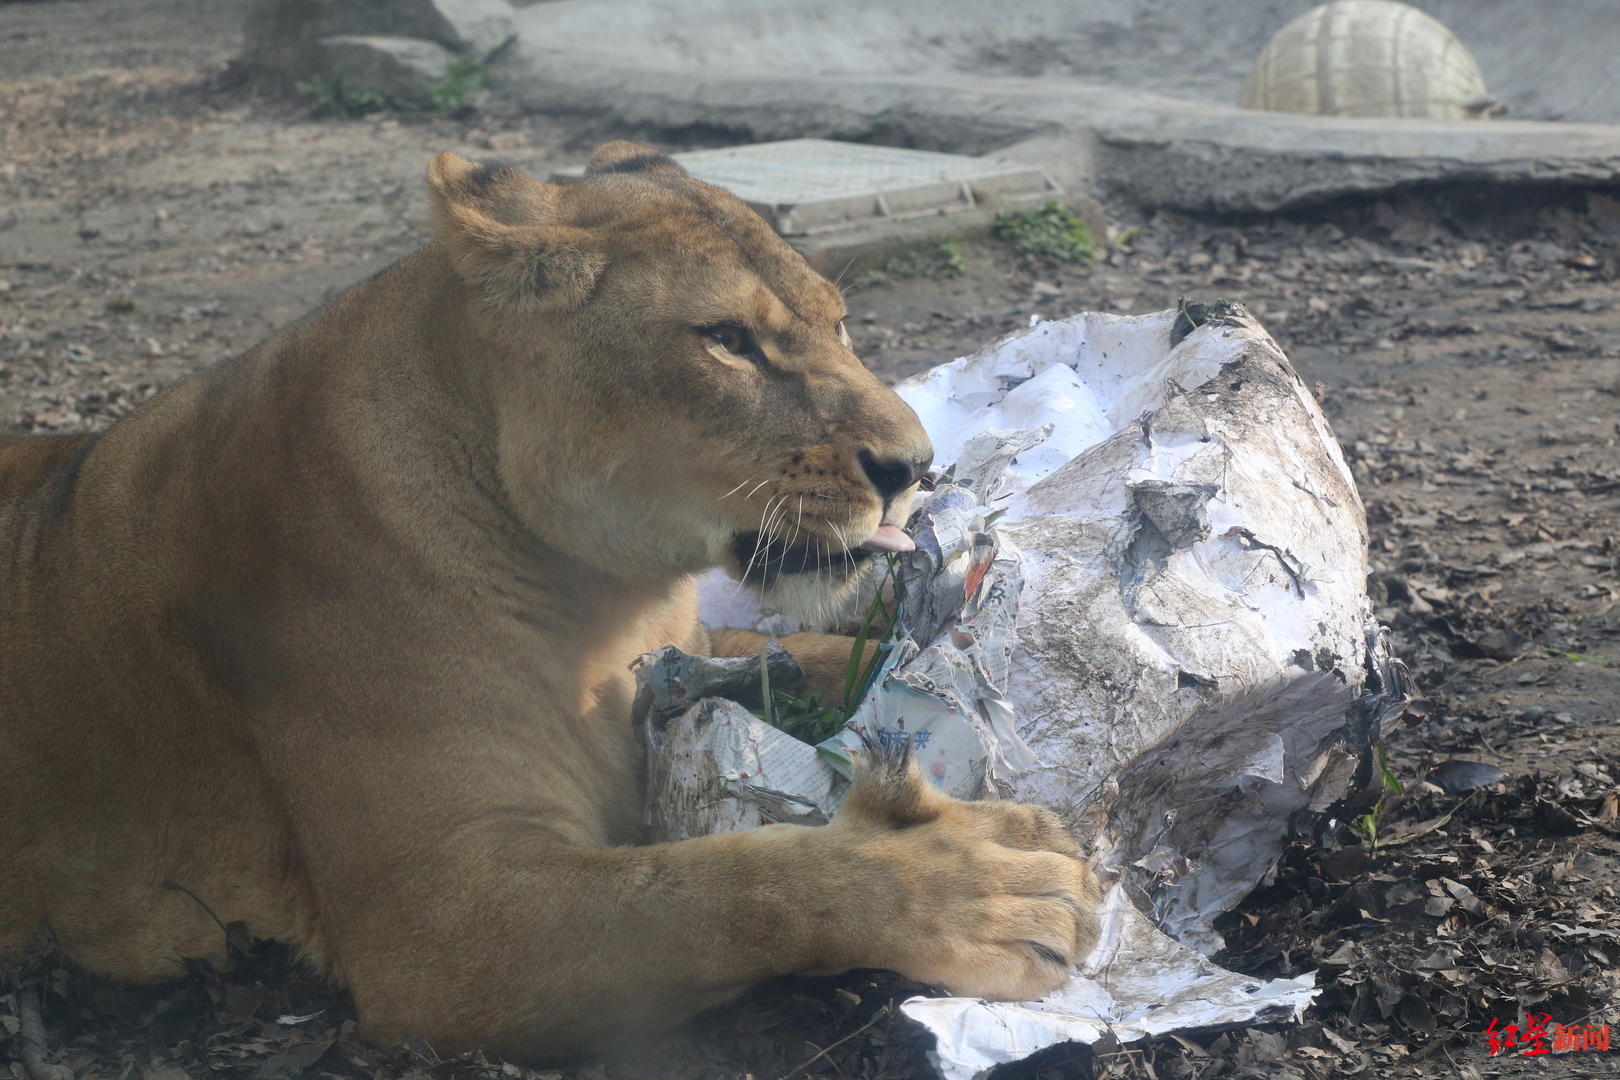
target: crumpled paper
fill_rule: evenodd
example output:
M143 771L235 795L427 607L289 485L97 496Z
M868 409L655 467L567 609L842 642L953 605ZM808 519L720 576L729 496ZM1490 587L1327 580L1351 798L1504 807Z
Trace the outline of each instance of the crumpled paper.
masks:
M1362 504L1325 418L1275 343L1242 308L1229 304L1203 322L1187 309L1137 317L1086 314L1040 325L897 386L928 428L948 480L922 499L912 525L919 549L899 561L906 584L899 631L848 731L813 752L826 772L837 775L840 745L906 739L935 783L961 797L1007 796L1052 807L1088 841L1108 888L1109 931L1069 985L1038 1003L912 998L902 1008L937 1036L936 1063L947 1080L965 1080L1059 1041L1093 1042L1106 1029L1121 1038L1298 1016L1315 993L1311 976L1262 983L1222 970L1203 957L1222 945L1212 921L1267 878L1297 825L1337 801L1411 696L1404 669L1389 653L1366 598L1366 525ZM727 578L702 583L708 624L786 630L781 615L758 612ZM698 737L711 773L741 776L759 768L760 735L741 742ZM722 828L779 820L758 800ZM830 783L816 795L816 813L831 814L842 790ZM683 769L666 774L679 789Z
M714 658L692 656L671 645L640 657L634 665L638 688L632 711L637 733L649 751L645 806L650 841L663 842L754 827L769 822L809 825L826 824L848 788L848 777L831 768L815 748L762 721L740 703L763 703L760 657ZM766 643L764 659L773 690L793 691L804 684L804 672L780 644L773 640Z
M649 752L646 817L651 839L670 840L773 823L819 824L828 821L847 792L854 758L867 746L891 747L904 742L924 773L945 792L966 800L1006 795L1013 776L1036 761L1017 733L1013 711L998 688L1007 681L1020 585L1020 554L988 522L993 515L966 486L946 481L923 497L911 523L918 549L898 560L895 575L902 587L901 619L893 643L884 647L872 683L845 729L814 747L783 734L740 705L761 702L760 658L699 658L669 646L638 658L634 723ZM766 658L773 691L802 683L803 674L779 644L769 643Z
M902 1006L906 1015L930 1029L940 1042L936 1054L942 1074L952 1080L980 1076L999 1065L1024 1058L1050 1046L1069 1041L1091 1043L1110 1036L1121 1043L1182 1030L1292 1021L1314 993L1314 975L1306 974L1293 979L1256 980L1227 971L1162 933L1128 901L1124 889L1112 888L1105 894L1099 943L1068 985L1039 1002L996 1003L954 998L912 998Z

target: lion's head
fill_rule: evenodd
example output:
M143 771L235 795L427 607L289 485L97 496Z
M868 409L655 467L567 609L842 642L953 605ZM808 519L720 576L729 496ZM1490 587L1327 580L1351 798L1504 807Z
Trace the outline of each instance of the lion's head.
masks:
M576 184L542 184L514 168L476 165L447 152L429 166L439 230L462 284L469 332L476 335L503 482L519 515L547 544L626 581L652 581L720 565L761 590L768 602L801 612L841 593L870 552L910 547L901 532L916 484L932 458L930 442L911 409L867 370L851 350L842 295L743 203L647 147L619 141L599 148Z

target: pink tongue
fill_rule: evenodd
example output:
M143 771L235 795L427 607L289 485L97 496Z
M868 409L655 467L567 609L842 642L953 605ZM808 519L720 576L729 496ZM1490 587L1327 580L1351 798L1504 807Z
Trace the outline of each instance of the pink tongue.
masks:
M880 526L873 535L860 546L864 549L870 551L899 553L915 550L915 544L912 539L895 526L886 524Z

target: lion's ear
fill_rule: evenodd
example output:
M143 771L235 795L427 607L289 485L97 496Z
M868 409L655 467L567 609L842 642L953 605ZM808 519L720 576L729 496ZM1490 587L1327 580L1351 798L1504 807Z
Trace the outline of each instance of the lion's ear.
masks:
M686 169L655 149L630 141L618 140L603 144L592 155L584 168L587 176L615 173L643 173L673 175L683 177L691 176Z
M429 164L428 174L437 232L458 272L491 303L503 307L519 307L551 302L570 308L584 301L592 291L607 259L590 231L556 223L556 189L533 180L515 168L476 164L446 151Z

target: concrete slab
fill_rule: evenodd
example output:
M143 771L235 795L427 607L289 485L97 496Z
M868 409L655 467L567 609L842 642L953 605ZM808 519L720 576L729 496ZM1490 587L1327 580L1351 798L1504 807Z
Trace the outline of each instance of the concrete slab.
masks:
M968 156L818 139L796 139L677 154L674 159L700 180L727 189L759 213L786 237L818 236L918 218L950 217L1026 204L1062 194L1061 189L1037 166ZM579 175L580 169L560 170L559 180Z
M796 139L674 154L673 158L697 178L731 191L765 218L820 271L835 276L881 264L888 257L931 242L988 233L998 212L1059 200L1078 212L1097 236L1107 226L1100 207L1087 195L1066 193L1040 166L1001 158L985 158L818 139ZM578 167L555 171L552 180L566 182L583 174Z

